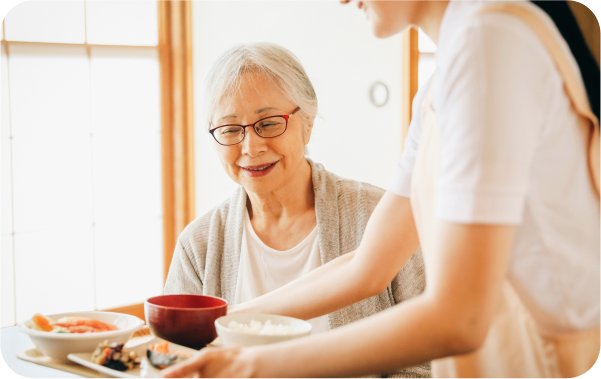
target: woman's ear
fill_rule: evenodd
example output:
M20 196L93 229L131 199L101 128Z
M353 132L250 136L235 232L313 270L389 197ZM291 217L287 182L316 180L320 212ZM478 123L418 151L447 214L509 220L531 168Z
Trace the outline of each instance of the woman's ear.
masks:
M303 134L304 140L304 144L307 145L310 141L311 136L312 132L313 124L312 122L306 124L304 130L304 136Z

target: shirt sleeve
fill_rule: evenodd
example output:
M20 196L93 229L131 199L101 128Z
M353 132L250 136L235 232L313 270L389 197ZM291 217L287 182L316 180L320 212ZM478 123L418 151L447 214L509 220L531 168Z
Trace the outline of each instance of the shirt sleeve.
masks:
M412 105L412 119L408 129L408 133L406 138L403 152L401 158L396 165L394 175L388 189L399 196L410 197L411 179L421 133L422 125L422 119L421 104L430 86L432 79L431 77L426 84L420 89L414 98Z
M542 45L526 25L507 15L480 15L474 19L456 43L444 66L439 67L439 75L434 89L433 106L437 113L439 122L441 145L440 175L437 183L436 216L440 219L462 223L519 224L522 218L535 151L540 139L544 118L544 104L549 86L545 84L555 76L553 64Z

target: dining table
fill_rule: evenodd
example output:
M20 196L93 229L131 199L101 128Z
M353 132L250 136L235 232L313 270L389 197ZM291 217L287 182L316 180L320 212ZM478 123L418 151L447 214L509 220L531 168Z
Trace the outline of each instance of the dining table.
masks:
M11 377L19 377L19 376L31 378L79 378L86 377L69 372L41 365L20 359L17 356L18 353L35 347L28 335L20 332L17 326L13 326L0 329L1 352L5 365L0 371L0 375L4 378Z

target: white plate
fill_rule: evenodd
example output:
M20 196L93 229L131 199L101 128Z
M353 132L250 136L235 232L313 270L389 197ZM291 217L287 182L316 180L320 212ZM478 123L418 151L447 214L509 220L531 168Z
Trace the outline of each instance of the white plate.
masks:
M95 370L110 377L125 378L135 378L140 377L140 369L139 365L132 369L124 372L112 369L92 362L91 359L93 352L87 353L68 354L68 359L81 365ZM126 349L135 351L138 356L145 357L147 348L150 344L154 344L162 342L163 340L155 337L149 341L145 342L134 347L131 347L126 344ZM186 351L194 354L196 350L169 342L168 347L170 352L179 351Z

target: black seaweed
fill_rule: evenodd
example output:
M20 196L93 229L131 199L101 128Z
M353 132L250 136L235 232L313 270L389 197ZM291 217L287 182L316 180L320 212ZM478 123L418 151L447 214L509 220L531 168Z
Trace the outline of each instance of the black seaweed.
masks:
M156 368L165 367L171 366L177 363L181 360L180 356L172 354L159 353L151 349L147 349L147 357L151 365Z

